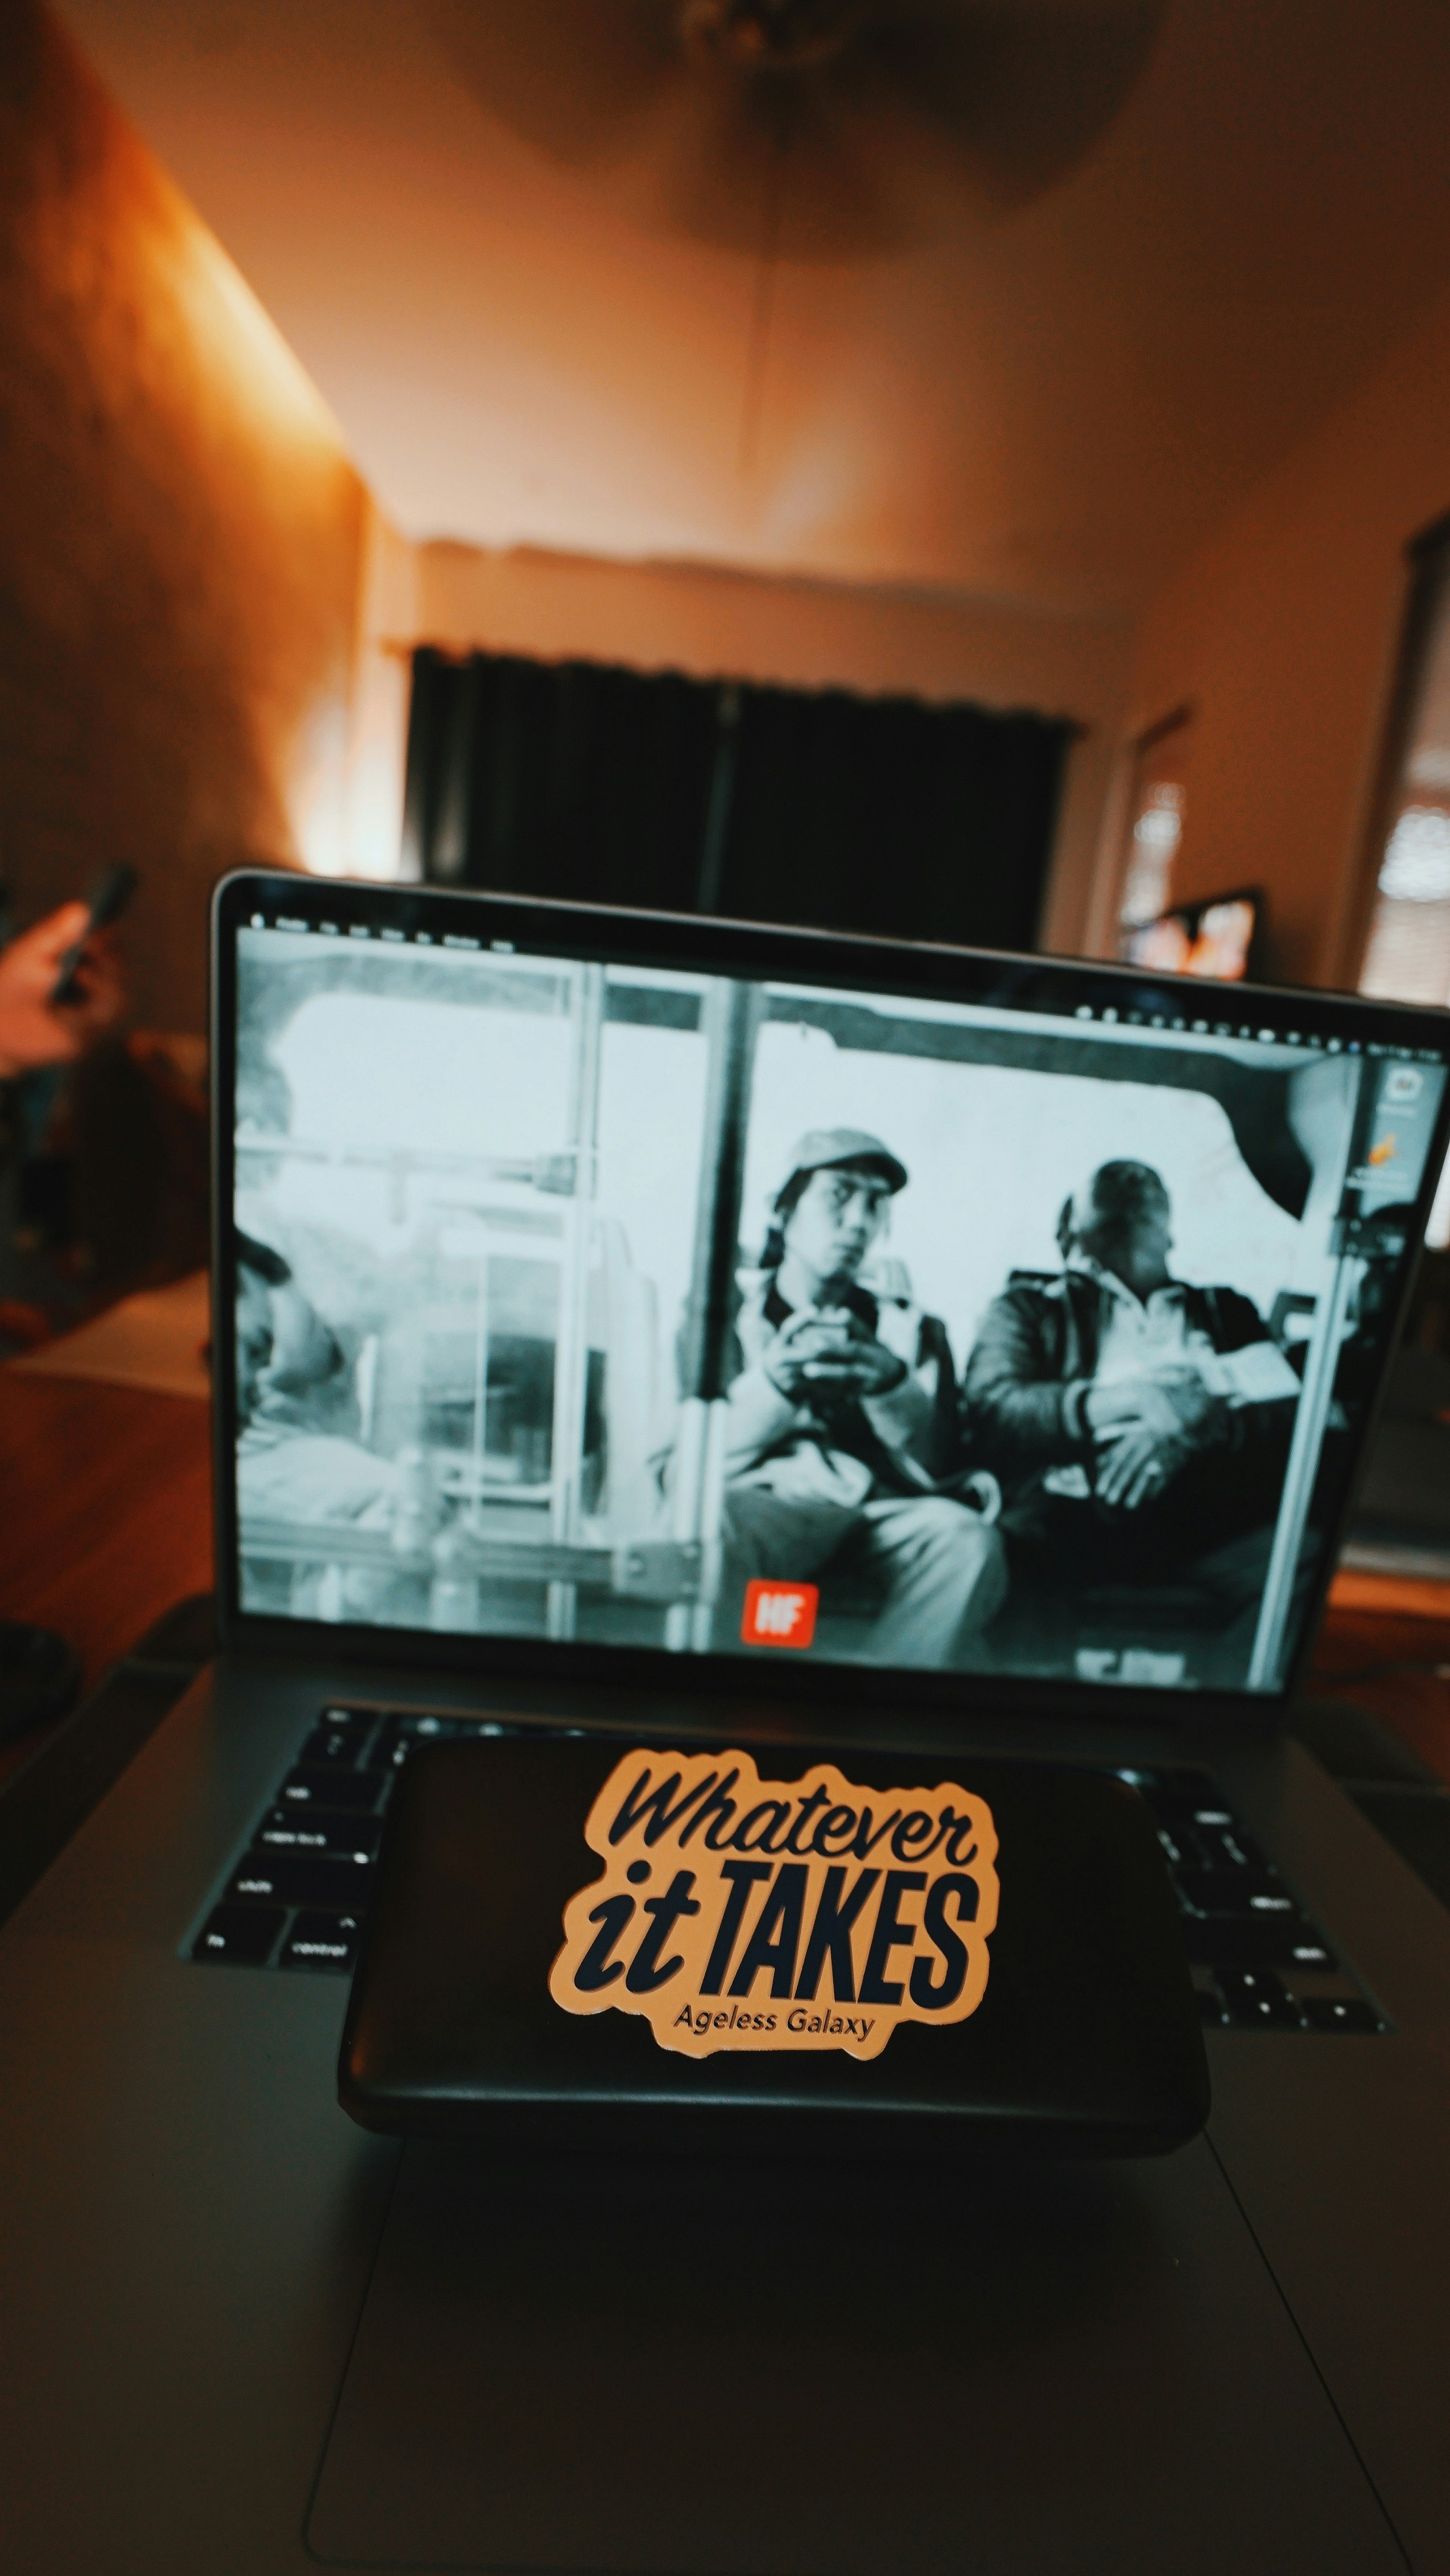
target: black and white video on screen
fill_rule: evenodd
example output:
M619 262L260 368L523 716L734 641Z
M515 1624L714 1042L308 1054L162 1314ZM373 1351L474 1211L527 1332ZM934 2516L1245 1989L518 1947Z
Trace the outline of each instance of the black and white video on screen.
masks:
M236 1103L237 1499L243 1609L312 1620L757 1656L784 1647L827 1661L1203 1689L1275 1689L1288 1665L1393 1301L1444 1078L1439 1068L1183 1028L1150 1030L881 993L746 983L643 966L339 942L262 927L239 933Z

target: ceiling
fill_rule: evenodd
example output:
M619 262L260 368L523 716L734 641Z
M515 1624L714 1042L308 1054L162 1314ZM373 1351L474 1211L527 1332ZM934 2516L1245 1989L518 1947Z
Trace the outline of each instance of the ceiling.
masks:
M759 259L662 231L629 167L605 179L552 158L505 126L461 69L456 15L432 0L61 0L77 39L252 285L333 408L352 453L386 509L410 535L716 562L839 579L962 591L1079 616L1131 615L1203 530L1372 363L1450 276L1450 8L1438 0L1171 0L1146 69L1123 109L1072 175L1015 210L939 198L924 236L887 254L836 262L792 257L788 215L765 312ZM543 40L556 0L533 0Z

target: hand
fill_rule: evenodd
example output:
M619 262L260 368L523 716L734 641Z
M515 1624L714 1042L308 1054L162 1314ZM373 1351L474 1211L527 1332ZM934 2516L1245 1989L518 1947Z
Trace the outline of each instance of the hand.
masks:
M1138 1429L1155 1434L1161 1440L1189 1439L1197 1446L1209 1446L1226 1425L1227 1406L1206 1388L1196 1369L1176 1368L1149 1376L1131 1377L1090 1386L1083 1403L1087 1426L1101 1438L1112 1438L1125 1429Z
M811 1383L832 1385L862 1400L894 1392L910 1373L906 1361L879 1341L863 1334L842 1349L806 1365L804 1374Z
M806 1391L805 1369L821 1360L826 1354L838 1355L845 1339L843 1328L834 1315L828 1319L820 1309L806 1309L791 1315L776 1333L763 1358L762 1367L773 1386L791 1402L799 1402Z
M764 1371L778 1392L794 1403L805 1400L813 1393L836 1392L855 1397L885 1393L900 1384L907 1372L905 1362L872 1338L848 1308L818 1308L796 1313L781 1327L763 1360Z
M1165 1439L1145 1426L1130 1427L1100 1448L1095 1473L1095 1494L1104 1503L1131 1511L1160 1496L1185 1463L1190 1453L1189 1444L1175 1437Z
M89 940L77 972L75 1001L57 1006L50 998L68 950L87 932L88 908L78 901L65 905L15 939L0 955L0 1078L75 1060L119 1020L125 1005L125 984L109 933L97 932Z
M1088 1427L1101 1437L1112 1437L1128 1427L1154 1430L1160 1437L1169 1437L1176 1430L1178 1418L1162 1378L1145 1375L1091 1383L1084 1398L1083 1413Z
M1231 1409L1224 1397L1211 1391L1196 1370L1174 1371L1163 1383L1177 1419L1175 1436L1192 1449L1205 1449L1226 1440L1230 1435Z

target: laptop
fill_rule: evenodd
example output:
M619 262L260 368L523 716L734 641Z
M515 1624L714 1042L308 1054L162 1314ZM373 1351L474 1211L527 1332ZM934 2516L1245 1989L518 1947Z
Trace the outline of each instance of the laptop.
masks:
M243 873L220 887L214 914L216 1545L223 1647L1 1932L6 2563L22 2571L261 2572L369 2566L789 2576L899 2568L1349 2571L1450 2567L1443 2156L1450 2097L1450 1922L1288 1732L1450 1128L1450 1026L1443 1015L1307 992L1204 989L1130 970L499 897ZM1092 2163L504 2149L366 2134L337 2105L338 2040L390 1796L420 1743L567 1733L623 1748L740 1746L765 1778L919 1757L971 1793L973 1765L1051 1759L1128 1779L1153 1813L1204 2015L1214 2097L1206 2133L1168 2157Z

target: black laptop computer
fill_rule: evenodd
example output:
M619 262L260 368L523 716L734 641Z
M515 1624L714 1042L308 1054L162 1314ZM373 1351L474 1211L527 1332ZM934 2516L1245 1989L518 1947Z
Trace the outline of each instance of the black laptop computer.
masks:
M1444 2442L1450 1923L1287 1733L1446 1146L1450 1041L1443 1015L1249 987L1198 994L1134 971L445 892L246 874L219 890L215 924L217 1578L226 1646L0 1936L8 2287L5 2505L17 2568L273 2570L311 2565L724 2571L1072 2567L1349 2570L1450 2566ZM1127 1780L1153 1814L1207 2030L1214 2103L1205 2135L1158 2161L945 2168L915 2159L559 2151L365 2135L336 2102L338 2035L390 1800L418 1744L564 1734L628 1745L753 1748L764 1781L854 1754L970 1783L972 1765L1050 1759Z

